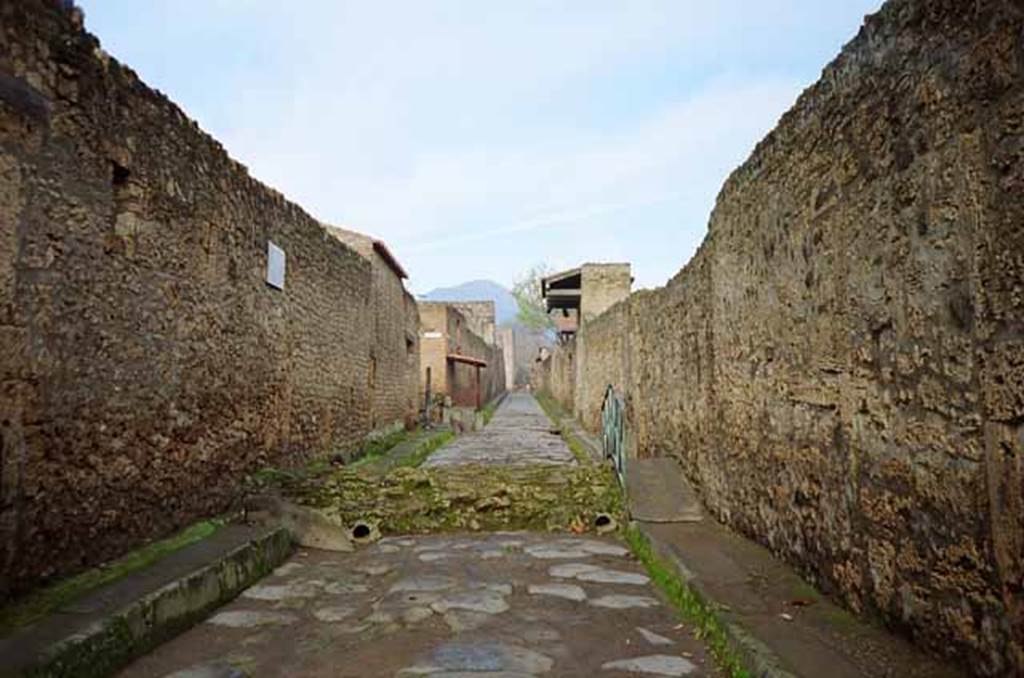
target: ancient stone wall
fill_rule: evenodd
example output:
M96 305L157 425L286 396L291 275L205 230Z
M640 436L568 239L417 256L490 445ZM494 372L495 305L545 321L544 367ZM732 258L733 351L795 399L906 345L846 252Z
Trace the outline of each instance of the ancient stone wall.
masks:
M549 371L546 379L550 393L567 411L572 412L574 408L576 376L576 339L571 339L560 345L557 350L550 356Z
M552 344L552 339L548 332L516 326L513 336L515 347L513 358L513 374L512 383L518 386L524 386L529 383L531 370L542 348L549 349Z
M587 263L580 266L581 290L581 305L579 311L581 324L585 324L602 313L616 303L626 298L630 294L632 281L630 263Z
M373 321L368 373L370 427L375 431L386 431L402 424L407 418L414 417L420 405L416 396L420 377L418 337L419 333L418 311L415 302L404 288L402 271L388 258L382 255L374 238L364 234L333 226L326 226L328 232L358 252L371 263L372 278L370 299Z
M496 328L496 339L498 344L501 348L505 374L504 380L508 388L513 388L516 384L516 377L515 373L517 360L516 353L517 345L515 328L510 326Z
M508 388L505 378L506 374L504 349L499 345L489 345L488 350L489 359L487 367L483 374L484 384L484 403L490 402L505 393Z
M601 427L601 408L607 385L614 385L621 390L625 387L628 371L628 361L624 359L630 338L627 325L630 319L628 301L616 305L603 314L590 321L584 334L577 337L577 361L584 367L573 374L575 381L572 401L576 416L586 427L596 431Z
M496 333L496 310L494 301L453 301L448 303L461 313L467 324L468 329L489 344L497 344Z
M434 303L419 301L417 303L420 320L419 336L420 354L420 390L425 393L428 387L432 394L448 392L447 375L447 357L454 346L449 344L449 307L442 303Z
M410 292L404 290L403 295L404 327L406 356L405 385L405 399L408 404L407 412L414 417L418 416L424 406L424 391L421 384L421 349L420 344L421 338L420 331L421 323L418 304Z
M448 359L454 355L463 356L487 362L480 372L480 401L484 404L505 391L503 354L501 348L486 341L471 330L468 320L454 303L419 301L419 312L422 320L421 341L421 389L425 388L426 370L431 369L431 392L447 394L457 406L471 407L476 405L477 395L476 366Z
M552 393L551 382L551 370L552 358L550 354L545 356L536 358L532 365L530 371L529 384L531 391L550 394Z
M478 310L477 315L466 317L462 302L452 304L453 309L461 319L462 331L456 346L456 352L486 362L486 367L480 368L480 402L484 405L505 391L505 377L504 356L501 347L487 340L472 330L474 326L480 327L481 318L486 317L479 310L482 306L474 305ZM465 364L454 365L452 394L457 405L472 406L476 404L476 368ZM493 302L483 302L489 306L493 314ZM495 328L492 321L489 326L492 334ZM485 322L482 329L488 330Z
M627 395L638 455L678 455L712 515L771 548L855 611L881 616L890 625L981 675L1013 675L1024 671L1024 167L1024 14L1017 3L995 0L967 3L891 0L876 14L723 187L711 218L708 239L688 265L663 289L639 294L581 330L578 345L580 369L576 408L591 427L602 387L616 379ZM559 381L556 355L551 370L552 390Z
M100 50L97 40L81 30L78 16L53 0L0 2L0 452L0 568L4 593L116 556L142 539L161 536L191 521L229 508L243 475L264 466L293 464L314 455L357 446L369 430L368 362L372 328L370 263L326 233L316 220L252 177L178 108ZM280 246L287 256L284 289L267 285L268 240Z

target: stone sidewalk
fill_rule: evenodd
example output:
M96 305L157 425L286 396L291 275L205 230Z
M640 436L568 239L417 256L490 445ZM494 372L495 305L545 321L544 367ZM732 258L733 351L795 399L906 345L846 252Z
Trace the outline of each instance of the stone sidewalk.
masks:
M509 393L499 407L490 423L481 430L465 434L431 456L423 466L429 468L466 464L501 465L525 465L538 464L575 465L577 461L533 396L522 392Z
M612 540L519 532L484 535L445 535L389 538L351 555L305 550L203 623L135 662L121 674L125 678L156 676L191 678L222 676L356 677L395 676L581 676L720 676L702 645L658 596L640 566L626 548Z

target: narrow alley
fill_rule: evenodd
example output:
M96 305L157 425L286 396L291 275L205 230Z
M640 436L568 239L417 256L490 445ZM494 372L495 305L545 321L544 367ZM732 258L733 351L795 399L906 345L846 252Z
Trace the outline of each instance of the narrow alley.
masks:
M138 678L644 676L986 678L1024 676L1024 15L1022 0L783 0L698 3L278 2L0 0L0 678Z

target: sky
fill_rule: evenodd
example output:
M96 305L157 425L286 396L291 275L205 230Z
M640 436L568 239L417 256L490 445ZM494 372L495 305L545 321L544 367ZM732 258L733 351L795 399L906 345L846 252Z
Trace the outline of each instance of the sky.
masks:
M636 287L661 286L689 260L703 239L720 185L855 33L882 0L403 0L79 0L88 26L108 52L131 67L151 86L164 92L254 174L320 219L383 238L408 271L414 293L486 277L508 286L534 264L569 269L585 261L631 261Z

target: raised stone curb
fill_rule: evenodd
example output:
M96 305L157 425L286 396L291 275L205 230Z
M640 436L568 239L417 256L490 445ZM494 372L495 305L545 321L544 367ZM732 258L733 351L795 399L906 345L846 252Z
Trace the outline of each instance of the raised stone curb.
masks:
M261 530L238 527L234 541L243 541L220 554L209 563L187 572L121 606L77 619L70 613L60 613L0 642L0 655L4 656L0 676L32 676L90 678L110 675L138 656L192 626L215 608L232 599L243 590L275 568L291 554L293 548L290 534L280 526ZM86 610L103 607L105 596L117 596L104 588L71 607Z
M589 454L592 459L597 462L603 461L604 457L603 445L601 439L587 431L580 424L575 418L566 416L560 420L559 424L565 431L569 435L575 438L584 448Z
M751 675L760 678L784 678L827 675L836 678L852 678L860 676L900 676L904 678L931 678L963 676L962 669L953 662L939 660L882 627L844 611L804 581L792 568L775 558L766 548L731 532L711 519L696 523L634 523L655 555L672 569L705 610L714 615L734 656Z
M431 429L418 431L409 439L400 443L386 452L380 457L363 464L360 468L380 473L386 473L393 470L417 455L423 446L429 445L438 439L453 432L451 427L447 425L440 425Z
M723 614L717 614L718 620L725 633L730 647L744 667L754 678L796 678L795 674L781 668L781 659L766 645L752 636L735 623L723 618ZM674 551L652 533L648 525L641 522L633 523L650 545L653 552L657 557L672 567L680 579L705 608L713 611L720 607L705 589L694 575L679 558Z

